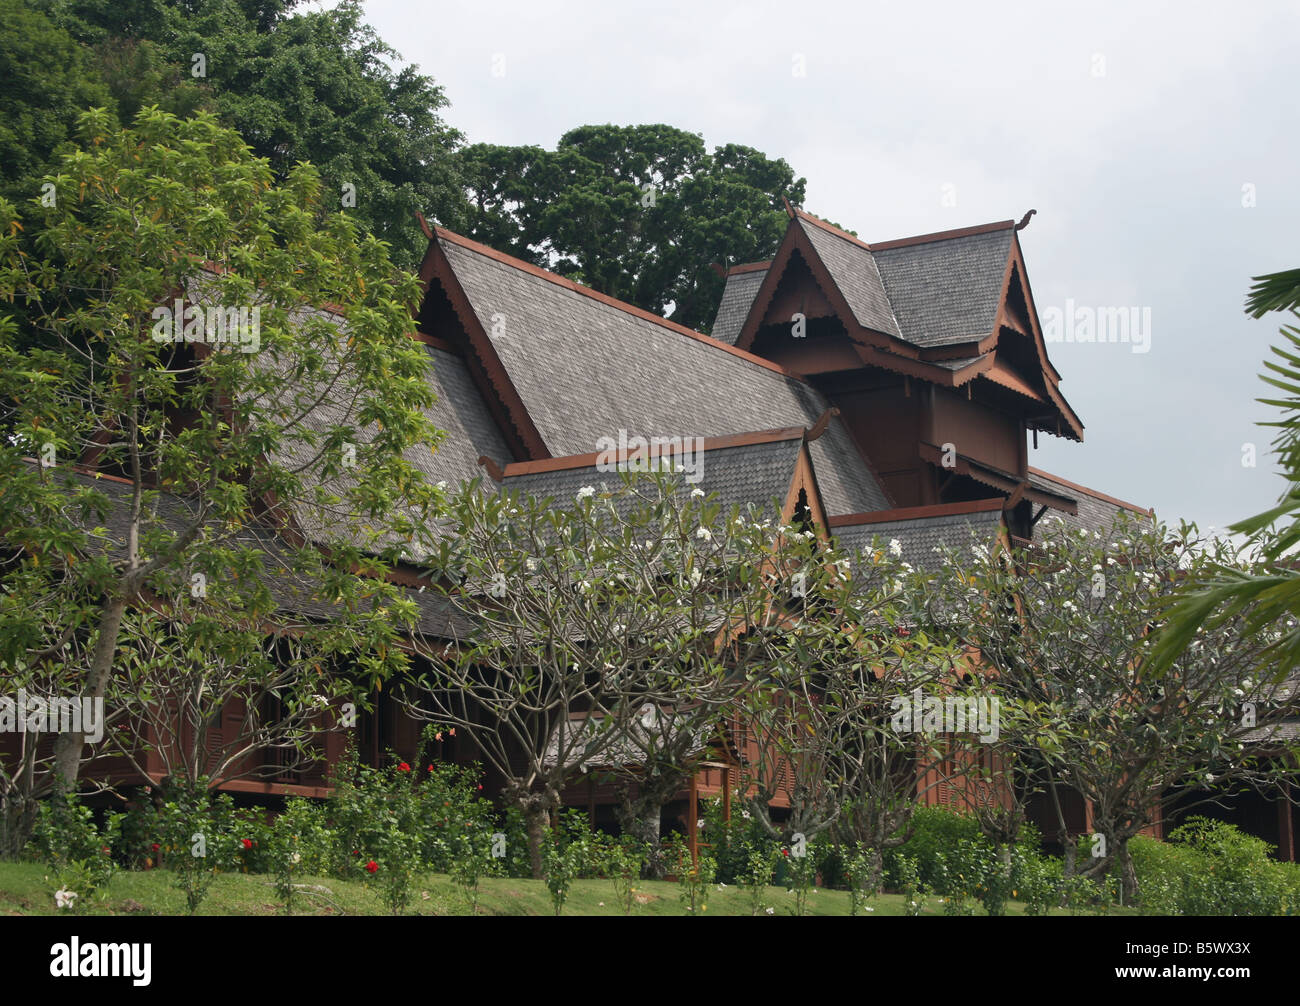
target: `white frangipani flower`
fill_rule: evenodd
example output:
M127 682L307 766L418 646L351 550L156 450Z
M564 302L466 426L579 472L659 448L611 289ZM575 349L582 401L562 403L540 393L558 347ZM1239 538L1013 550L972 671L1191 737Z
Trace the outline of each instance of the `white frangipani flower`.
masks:
M579 489L576 494L576 498L579 500L594 496L595 492L595 488L591 486L584 486Z

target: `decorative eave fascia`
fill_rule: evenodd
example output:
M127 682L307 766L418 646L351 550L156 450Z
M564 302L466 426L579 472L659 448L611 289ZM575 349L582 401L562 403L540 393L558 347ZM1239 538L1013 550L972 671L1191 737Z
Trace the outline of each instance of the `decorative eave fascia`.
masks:
M516 454L529 458L550 457L550 452L471 304L468 297L437 238L429 243L418 274L422 289L421 308L434 278L439 281L470 341L464 356L466 364L504 438Z

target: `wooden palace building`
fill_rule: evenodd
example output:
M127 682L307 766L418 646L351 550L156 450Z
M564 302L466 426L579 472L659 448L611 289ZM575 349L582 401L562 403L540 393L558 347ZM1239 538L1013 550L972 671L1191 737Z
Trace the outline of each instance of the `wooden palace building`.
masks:
M602 438L702 437L706 459L701 487L729 504L803 503L838 542L852 549L879 535L896 540L921 564L934 560L935 545L965 543L973 533L990 542L1029 543L1046 518L1089 529L1107 529L1121 510L1148 516L1149 511L1030 465L1030 449L1042 434L1082 441L1084 426L1061 391L1061 376L1050 360L1013 221L870 244L807 213L791 209L786 231L773 260L730 268L710 336L694 331L421 220L430 243L418 273L424 292L416 323L436 399L427 416L447 436L435 451L413 451L410 459L433 481L456 485L487 474L507 488L571 499L576 488L616 479L595 468ZM362 753L377 760L387 748L414 753L420 727L383 694L360 725ZM323 765L289 778L234 781L228 788L251 795L323 795L327 768ZM727 789L723 770L706 766L670 812L694 824L693 802ZM567 798L602 815L596 793L576 786ZM1290 844L1291 809L1264 836ZM435 635L451 614L430 609L422 631ZM460 761L474 757L467 739L458 739L443 753ZM327 763L340 753L342 739L330 739Z

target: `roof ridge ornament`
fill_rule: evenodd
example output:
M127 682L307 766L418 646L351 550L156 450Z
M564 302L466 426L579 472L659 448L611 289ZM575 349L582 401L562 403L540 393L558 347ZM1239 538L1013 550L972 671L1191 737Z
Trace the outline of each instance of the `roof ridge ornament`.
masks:
M839 409L835 406L831 406L824 411L813 426L805 431L805 442L810 443L817 440L825 431L828 427L831 419L840 415Z
M1014 227L1014 231L1020 231L1024 229L1028 226L1031 217L1037 213L1036 209L1030 209Z

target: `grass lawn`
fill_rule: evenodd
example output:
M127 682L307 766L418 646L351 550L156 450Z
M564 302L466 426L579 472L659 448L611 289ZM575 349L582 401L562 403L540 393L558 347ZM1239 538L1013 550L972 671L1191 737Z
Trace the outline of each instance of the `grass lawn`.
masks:
M185 895L173 885L174 875L165 869L139 872L118 872L85 911L92 915L185 915ZM53 892L59 886L51 869L41 863L0 862L0 915L56 915ZM317 915L387 915L380 888L363 882L330 878L301 878L306 887L295 913ZM271 875L229 873L216 876L197 915L273 915L280 912ZM543 880L486 877L479 886L479 915L554 915L550 895ZM433 874L418 878L407 914L432 915L470 915L467 899L447 875ZM612 881L579 879L572 884L564 911L568 915L622 915ZM677 883L646 881L638 883L635 916L689 915L681 903ZM710 885L706 915L749 915L749 895L739 888ZM848 916L848 893L819 888L808 897L808 915ZM762 902L778 915L794 914L795 896L782 887L768 887ZM887 894L871 900L872 916L904 916L903 896ZM933 896L927 902L924 915L943 915L943 905ZM1023 915L1023 905L1015 901L1008 906L1008 915Z

